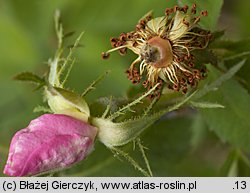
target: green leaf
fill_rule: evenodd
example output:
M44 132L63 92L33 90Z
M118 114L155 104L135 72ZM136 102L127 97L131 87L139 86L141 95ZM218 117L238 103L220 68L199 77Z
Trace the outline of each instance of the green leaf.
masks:
M240 54L235 54L231 56L229 56L225 58L224 57L224 61L232 60L239 59L243 58L244 57L250 56L250 51L245 51L247 52L238 53Z
M228 155L227 159L226 160L222 166L219 173L220 176L235 177L238 175L237 165L238 157L237 151L231 151Z
M235 65L225 73L222 75L218 76L218 77L215 81L208 85L204 85L202 89L198 91L196 95L193 97L196 99L200 98L210 92L213 91L217 90L220 85L224 82L228 80L234 76L240 69L244 64L246 60L244 60Z
M223 50L225 53L229 55L232 54L246 52L250 50L250 38L246 38L248 39L243 39L238 41L226 40L215 41L212 45L212 48L217 49Z
M198 13L203 10L207 10L208 12L208 16L207 18L203 17L200 22L201 26L211 30L215 30L217 25L217 21L218 21L223 3L223 0L204 1L189 0L180 0L182 1L178 1L181 6L188 4L190 8L195 2L197 5L197 11Z
M249 74L250 68L250 38L246 38L248 39L244 39L237 41L227 40L223 40L215 42L212 46L216 52L218 52L224 61L224 63L226 67L230 67L243 58L246 58L246 64L237 74L242 83L250 92L250 78Z
M207 125L203 119L203 117L199 114L201 113L197 113L196 116L195 116L191 126L192 132L192 136L190 142L193 149L200 147L200 145L205 139L208 133Z
M27 82L33 83L39 85L45 85L45 80L37 75L31 72L24 72L20 73L16 75L13 77L15 81L16 80Z
M213 43L215 39L216 40L220 38L224 35L225 35L225 30L221 30L219 31L215 31L212 33L213 37L212 41Z
M238 170L238 176L249 177L250 175L250 163L249 156L247 157L248 156L242 153L244 152L239 152Z
M250 98L249 94L237 81L233 80L228 80L223 83L219 89L209 94L205 97L203 99L210 101L215 101L225 106L225 109L219 109L215 110L211 109L202 109L200 110L204 119L211 130L213 130L220 138L224 142L228 142L236 147L245 149L250 150L250 121L249 117L250 111ZM211 69L210 77L211 75L217 76L224 76L214 69ZM237 65L232 68L238 67L239 65Z
M249 176L250 172L250 164L249 160L241 151L237 150L234 150L229 153L227 158L220 170L220 176L225 176L234 177L241 176L239 177L247 176L245 177Z
M195 56L195 62L199 64L209 64L209 63L214 65L216 66L218 62L218 58L217 57L211 50L207 49L202 49L204 50L194 50L193 53Z

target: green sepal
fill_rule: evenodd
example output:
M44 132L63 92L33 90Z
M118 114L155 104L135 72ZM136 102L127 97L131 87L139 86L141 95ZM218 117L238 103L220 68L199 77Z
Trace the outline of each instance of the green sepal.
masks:
M200 102L190 101L189 103L192 107L199 108L226 108L222 105L217 103L213 103L205 101L206 102Z
M39 105L37 106L33 109L34 114L35 113L53 113L49 107Z
M13 77L14 81L15 80L26 82L32 83L40 86L41 85L45 85L45 79L31 72L22 72L18 74Z
M154 114L144 116L140 116L136 118L128 120L121 122L115 122L109 119L105 118L98 118L94 117L90 119L90 123L96 127L99 128L98 137L100 141L108 147L112 147L125 145L126 144L138 137L142 132L165 114L174 110L176 110L186 103L191 99L195 93L194 93L189 96L185 98L184 98L174 105L167 108Z
M84 99L79 95L78 94L68 90L61 88L49 86L46 90L46 96L50 107L53 112L59 114L65 114L84 121L87 121L90 115L90 111L88 105Z

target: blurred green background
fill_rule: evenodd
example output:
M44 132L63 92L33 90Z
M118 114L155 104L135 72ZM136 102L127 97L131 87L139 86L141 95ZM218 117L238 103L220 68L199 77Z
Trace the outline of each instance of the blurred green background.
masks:
M30 121L40 114L33 113L33 108L42 102L41 92L33 92L34 87L13 81L12 77L16 74L23 71L32 71L42 75L47 69L46 61L53 56L56 46L56 39L54 31L53 15L56 8L61 11L65 32L76 31L75 35L66 40L66 44L72 44L81 31L86 31L80 43L84 46L76 51L78 61L73 69L67 86L71 87L80 92L96 78L107 70L111 70L111 74L87 98L89 104L99 97L112 95L119 97L126 95L127 89L131 86L124 73L130 63L135 56L120 57L117 53L113 54L109 60L105 61L101 60L100 53L110 48L109 38L131 30L139 19L150 10L154 10L155 15L161 15L168 6L176 5L176 1L154 0L107 0L103 1L93 0L0 0L0 111L0 176L3 176L2 172L7 156L8 148L11 138L16 131L27 126ZM191 117L179 116L168 121L167 125L162 122L157 123L146 132L143 138L144 145L149 147L148 153L153 172L158 176L213 176L220 175L219 171L228 156L229 148L226 144L222 144L213 133L205 129L200 132L206 132L201 142L197 142L192 129L195 124L205 128L199 116ZM134 176L141 175L129 163L117 159L101 144L97 143L95 150L86 161L82 162L77 166L57 175L96 176ZM226 29L226 38L241 39L250 35L250 20L249 13L250 1L244 0L233 1L225 0L219 22L218 29ZM134 156L140 158L138 153L133 152ZM193 147L194 143L199 143L198 147ZM131 149L129 144L126 149Z

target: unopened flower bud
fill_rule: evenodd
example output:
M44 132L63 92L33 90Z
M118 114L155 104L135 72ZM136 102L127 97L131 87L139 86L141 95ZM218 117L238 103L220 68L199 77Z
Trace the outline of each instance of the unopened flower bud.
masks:
M25 128L17 132L12 139L9 151L8 159L4 169L4 174L12 176L19 176L36 175L42 173L66 168L82 160L93 150L94 140L97 133L97 128L92 126L87 123L65 115L53 114L45 114L31 121L27 128Z

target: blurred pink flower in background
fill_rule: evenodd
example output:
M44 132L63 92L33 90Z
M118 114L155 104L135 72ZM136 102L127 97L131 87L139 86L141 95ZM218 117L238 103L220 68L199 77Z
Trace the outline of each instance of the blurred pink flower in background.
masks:
M31 121L28 127L17 132L12 139L9 151L8 159L4 169L4 174L12 176L18 176L35 175L44 172L66 168L84 159L93 149L95 137L97 133L97 128L92 126L87 123L65 115L57 114L45 114Z

